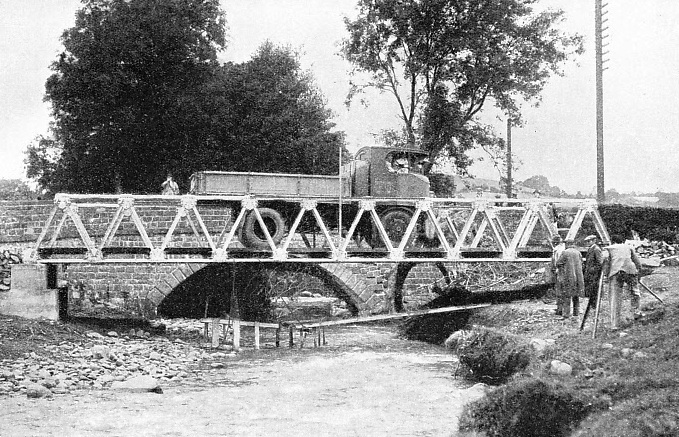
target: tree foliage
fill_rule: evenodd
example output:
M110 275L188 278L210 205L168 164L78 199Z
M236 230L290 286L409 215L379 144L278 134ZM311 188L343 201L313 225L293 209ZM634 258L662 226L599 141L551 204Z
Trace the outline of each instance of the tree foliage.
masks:
M510 114L515 123L519 123L520 100L538 101L540 93L552 74L562 74L560 67L572 54L582 52L581 37L561 33L555 26L564 18L561 11L533 12L534 0L358 0L358 18L344 21L350 36L342 42L342 55L354 65L354 72L366 72L370 74L369 82L353 84L349 98L369 87L391 93L396 99L409 143L429 151L431 160L449 157L461 171L467 169L472 161L466 152L478 146L497 158L503 155L497 151L505 146L489 127L479 122L478 114L490 100L498 109Z
M551 186L546 176L540 175L535 175L525 180L521 183L524 187L531 188L539 192L542 196L551 197L563 197L567 195L564 191L557 186Z
M289 47L275 45L267 41L261 45L250 60L241 64L227 64L222 67L218 78L213 85L213 93L219 96L212 111L216 118L215 135L215 148L204 168L237 171L280 172L318 174L338 174L339 147L344 148L344 137L342 133L332 131L334 124L329 121L332 116L320 91L315 85L312 75L301 68L298 54Z
M83 8L78 11L75 26L62 33L64 51L52 66L53 72L46 84L46 98L53 106L53 138L40 137L29 146L26 158L29 175L53 191L106 193L120 191L138 193L157 192L168 171L185 191L191 173L201 170L222 170L327 173L337 172L337 150L344 143L342 134L331 132L330 113L310 74L301 70L298 57L292 50L265 43L249 62L219 65L216 53L225 47L225 18L217 0L85 0Z
M26 200L34 200L39 198L39 194L23 181L19 179L0 179L0 201L4 201L11 200L9 201Z
M225 46L225 19L217 0L85 0L82 8L77 12L75 25L61 35L65 50L51 67L54 72L46 82L46 100L52 103L55 139L63 149L52 179L54 189L91 192L111 192L117 189L135 192L156 191L166 171L182 172L182 160L191 149L197 147L209 120L196 99L203 85L210 80L216 63L216 53Z

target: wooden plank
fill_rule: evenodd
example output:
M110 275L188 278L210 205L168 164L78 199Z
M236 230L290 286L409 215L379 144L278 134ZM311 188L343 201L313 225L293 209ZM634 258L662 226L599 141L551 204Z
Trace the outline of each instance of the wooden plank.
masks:
M233 322L233 350L235 351L239 351L240 349L240 322L238 319L234 319Z
M281 324L275 323L255 322L249 321L245 321L239 320L240 326L255 327L256 323L260 328L266 328L279 329ZM219 324L229 324L233 321L238 319L219 319ZM211 318L205 318L200 320L201 323L210 323L214 320Z
M338 320L304 324L295 324L289 325L295 329L312 328L350 324L361 323L383 320L412 317L431 314L460 311L487 307L492 304L477 304L479 305L460 306L439 308L401 313L377 315Z
M219 334L220 328L219 319L213 319L212 322L212 339L211 346L216 349L219 345Z

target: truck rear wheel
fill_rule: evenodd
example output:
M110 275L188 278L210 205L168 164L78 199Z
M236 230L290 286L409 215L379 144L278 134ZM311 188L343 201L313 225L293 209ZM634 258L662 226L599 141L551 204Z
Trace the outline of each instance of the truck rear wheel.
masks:
M255 249L271 249L266 237L261 227L254 211L249 211L245 217L241 228L240 237L241 242L245 247ZM286 232L285 221L279 212L274 209L268 208L259 208L258 210L275 245L278 245Z
M380 214L380 219L390 240L394 246L399 245L413 216L413 212L407 209L401 208L392 208L394 209L389 209ZM384 243L380 237L379 232L376 226L373 226L372 237L372 247L384 247ZM418 230L415 228L408 242L411 243L416 239Z

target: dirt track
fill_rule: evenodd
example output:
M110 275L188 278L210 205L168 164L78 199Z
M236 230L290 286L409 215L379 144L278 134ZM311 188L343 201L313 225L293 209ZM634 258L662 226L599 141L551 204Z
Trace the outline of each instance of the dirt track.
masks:
M371 327L348 327L329 332L329 347L317 349L272 349L243 353L236 357L224 358L225 368L216 370L204 369L182 385L164 386L164 394L136 394L105 391L78 392L49 399L28 399L24 396L0 397L0 436L8 436L225 436L378 436L453 435L457 427L457 418L462 407L464 382L453 377L455 362L452 355L439 347L397 339L393 328L375 326Z

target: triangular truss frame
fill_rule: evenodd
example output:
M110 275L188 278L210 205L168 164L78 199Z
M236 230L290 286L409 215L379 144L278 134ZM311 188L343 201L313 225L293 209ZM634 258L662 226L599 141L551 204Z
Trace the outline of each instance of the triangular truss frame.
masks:
M588 200L532 200L438 199L344 199L344 206L353 208L353 217L347 217L348 230L339 234L336 223L330 223L318 207L323 204L323 211L340 206L335 199L278 199L235 196L129 196L59 195L55 198L55 206L49 215L34 247L26 256L30 259L45 262L262 262L397 262L405 260L416 262L461 261L532 261L546 259L551 247L549 241L559 232L548 213L548 207L568 207L574 216L565 239L576 239L584 219L590 216L602 242L608 244L610 239L595 202ZM289 203L294 214L289 217L289 229L280 241L274 241L260 211L261 205L270 205L272 201ZM260 226L268 247L254 251L238 244L239 232L248 214L253 214ZM410 219L399 241L392 241L380 215L395 207L409 212ZM173 218L167 229L155 228L144 220L137 209L152 206L151 211L168 211L174 207ZM139 238L135 251L114 245L121 224L126 219L133 223ZM355 243L360 226L369 221L381 246L366 250L357 250ZM83 225L92 221L90 215L103 208L115 209L100 236ZM223 226L217 226L201 213L201 202L220 203L224 206ZM305 218L323 237L323 248L312 248L300 227ZM184 221L189 225L182 228L183 236L188 232L194 240L192 251L181 246L186 239L176 242L180 226ZM543 257L525 257L530 242L541 247ZM424 227L430 243L426 248L414 243ZM72 222L78 237L62 235L68 220ZM494 247L478 247L484 234L493 239ZM295 238L299 234L307 247L297 247ZM456 225L454 217L466 217L463 226ZM543 230L537 244L535 233L539 224ZM59 240L70 238L68 247L60 246ZM514 214L512 220L507 219L509 210Z

